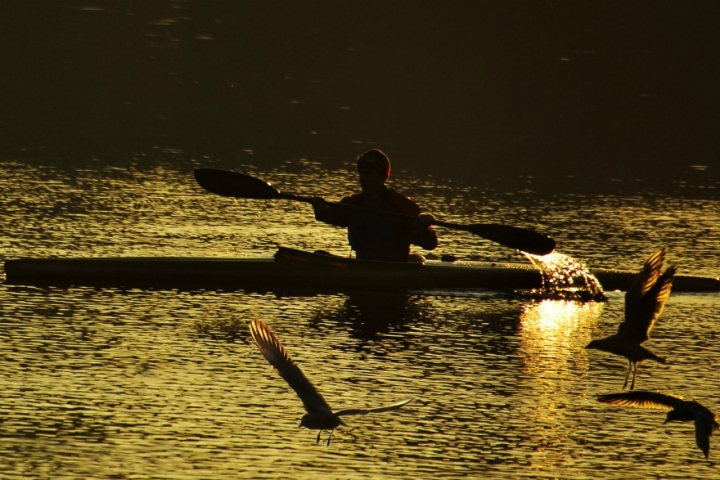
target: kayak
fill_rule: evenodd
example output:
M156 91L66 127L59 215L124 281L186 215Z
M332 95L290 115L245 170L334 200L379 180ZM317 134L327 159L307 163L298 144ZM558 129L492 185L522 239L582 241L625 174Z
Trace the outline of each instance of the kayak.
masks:
M542 288L542 274L534 266L515 263L494 263L463 261L447 262L435 260L413 263L370 261L280 247L273 257L243 258L208 257L108 257L86 258L32 258L10 259L5 261L6 283L12 285L64 285L89 286L226 288L269 289L281 287L305 287L340 290L347 289L448 289L528 290ZM599 281L605 291L627 290L637 275L635 271L591 269L590 273ZM675 278L672 291L697 292L720 292L720 278L681 276Z

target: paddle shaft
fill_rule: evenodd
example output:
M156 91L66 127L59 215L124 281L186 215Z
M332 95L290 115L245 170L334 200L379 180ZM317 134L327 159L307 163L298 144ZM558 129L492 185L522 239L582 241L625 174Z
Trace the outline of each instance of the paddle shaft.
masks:
M419 217L381 210L367 208L362 206L324 200L325 203L334 207L336 206L353 210L360 211L385 217L389 217L406 221L416 221ZM312 198L293 194L290 193L278 192L277 199L281 199L297 201L313 204L317 201ZM453 225L446 222L440 222L436 220L430 223L434 224L432 225L441 224L444 226Z
M469 232L476 233L479 228L500 228L511 229L514 231L528 232L534 235L542 235L532 231L509 226L494 224L473 224L469 225L459 224L435 219L430 222L431 225ZM333 206L337 206L370 213L382 216L395 218L399 220L412 221L417 220L418 217L399 213L372 209L360 206L338 202L333 202L325 200L325 203ZM278 191L276 198L303 202L312 204L316 201L312 198Z
M262 199L283 199L303 202L315 205L318 199L278 191L275 187L255 177L231 171L204 168L195 170L195 177L200 186L214 194L239 198ZM474 224L466 225L436 220L431 221L432 225L469 232L496 243L515 249L538 255L545 255L551 253L555 247L555 241L551 238L539 233L522 228L498 224ZM324 201L330 205L392 218L405 222L417 221L418 217L342 203Z

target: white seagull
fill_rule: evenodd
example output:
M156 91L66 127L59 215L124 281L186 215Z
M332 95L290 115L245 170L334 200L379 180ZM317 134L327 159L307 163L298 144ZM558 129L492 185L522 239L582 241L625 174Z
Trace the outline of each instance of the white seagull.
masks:
M334 412L314 386L305 376L300 369L292 360L282 345L269 328L261 321L256 319L250 322L250 331L254 341L262 353L278 374L285 380L301 399L307 412L302 418L299 426L319 430L316 442L318 444L323 430L331 430L326 444L329 445L334 429L341 425L346 425L340 417L348 415L365 415L369 413L377 413L399 409L411 401L412 399L407 400L388 406L376 408L368 408L346 409Z
M671 421L694 421L695 425L696 443L707 459L709 454L710 440L712 433L720 428L715 414L699 403L694 401L686 401L679 397L656 392L637 391L597 396L597 401L618 406L670 410L664 423Z
M597 349L627 358L629 363L629 369L622 389L626 388L630 374L633 373L632 382L630 390L634 389L635 377L638 364L645 360L651 360L661 363L666 363L665 358L660 357L641 345L650 339L650 332L663 310L666 302L671 292L672 284L677 268L671 265L661 276L661 271L665 258L665 248L655 251L646 261L643 269L625 295L625 319L618 329L618 333L603 339L591 341L585 348L590 349Z

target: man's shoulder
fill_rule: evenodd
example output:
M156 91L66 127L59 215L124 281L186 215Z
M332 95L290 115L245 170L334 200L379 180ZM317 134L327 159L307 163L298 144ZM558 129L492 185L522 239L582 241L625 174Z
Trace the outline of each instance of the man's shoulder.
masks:
M415 205L416 203L409 197L393 188L388 188L387 191L388 198L394 201L408 203Z
M388 199L388 203L389 203L397 208L404 210L404 214L405 213L412 215L418 215L420 211L420 208L417 203L407 196L403 194L392 188L388 188L388 193L387 191Z

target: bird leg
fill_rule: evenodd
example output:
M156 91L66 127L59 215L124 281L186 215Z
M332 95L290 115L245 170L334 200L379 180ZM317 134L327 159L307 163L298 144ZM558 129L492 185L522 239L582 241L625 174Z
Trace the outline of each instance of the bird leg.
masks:
M326 446L329 446L332 435L334 431L334 429L332 429L328 438Z
M319 430L316 440L316 444L319 444L320 437L322 430L323 429Z
M633 390L634 388L635 378L637 371L637 363L634 364L634 365L632 381L631 385L630 390Z
M624 390L627 386L628 381L630 374L632 370L632 362L629 360L628 359L629 364L629 368L624 384L622 388Z

